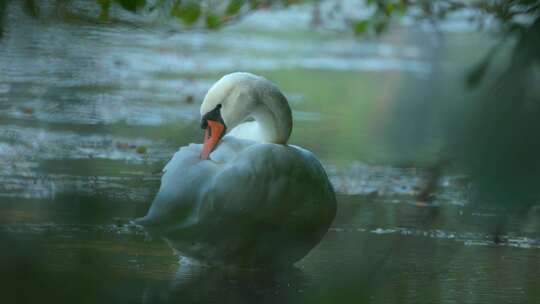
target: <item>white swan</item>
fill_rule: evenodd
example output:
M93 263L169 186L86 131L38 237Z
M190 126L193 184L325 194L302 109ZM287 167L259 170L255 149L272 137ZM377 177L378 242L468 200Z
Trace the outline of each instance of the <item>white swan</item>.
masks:
M135 221L154 234L162 236L176 250L181 254L209 264L266 267L289 265L301 259L319 242L328 229L335 216L336 210L335 194L322 166L312 153L302 148L286 144L292 129L292 117L288 102L278 88L264 78L248 73L237 72L224 76L210 88L201 106L202 126L205 130L204 145L194 144L181 148L165 167L160 188L146 216Z

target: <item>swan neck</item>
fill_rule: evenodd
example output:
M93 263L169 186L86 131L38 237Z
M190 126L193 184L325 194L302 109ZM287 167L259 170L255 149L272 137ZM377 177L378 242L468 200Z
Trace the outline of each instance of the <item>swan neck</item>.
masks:
M275 116L272 112L265 109L258 109L252 113L252 116L256 122L259 128L262 142L265 142L281 144L286 144L288 140L290 134L290 130L285 130L283 124L284 122Z
M265 142L281 144L286 144L290 136L292 129L292 114L287 99L276 87L270 84L266 86L258 92L258 99L260 103L255 109L252 114L253 117L258 124L260 129L260 132Z

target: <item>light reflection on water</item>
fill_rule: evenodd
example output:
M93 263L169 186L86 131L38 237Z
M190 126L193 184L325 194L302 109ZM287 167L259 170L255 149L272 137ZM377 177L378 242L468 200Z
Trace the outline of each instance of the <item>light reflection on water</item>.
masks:
M415 46L426 37L413 31L392 33L378 41L359 41L339 35L301 31L297 35L256 27L251 29L249 22L215 33L190 33L175 35L121 28L104 28L58 23L38 24L12 8L0 46L0 234L20 245L12 252L19 253L44 248L37 257L29 253L29 260L41 261L52 274L63 273L78 279L79 268L87 271L99 264L97 277L120 291L113 299L146 303L183 301L252 303L259 302L335 303L351 301L380 303L457 302L470 303L525 302L540 298L536 289L540 241L539 212L512 215L503 221L507 230L500 235L496 230L502 216L493 210L473 210L468 207L468 180L461 174L446 172L441 176L436 193L425 202L417 199L431 173L414 165L432 159L440 147L434 137L441 136L439 125L426 119L432 114L446 111L447 97L420 93L417 87L458 86L450 81L459 73L439 75L438 59L451 71L461 64L430 49ZM179 262L161 240L150 240L140 231L124 223L144 213L158 187L161 167L180 146L200 140L198 106L207 89L220 74L241 69L255 71L276 82L290 99L295 115L295 129L291 142L312 149L322 161L339 196L339 215L323 242L292 270L276 274L241 271L228 272ZM108 290L97 283L98 290Z

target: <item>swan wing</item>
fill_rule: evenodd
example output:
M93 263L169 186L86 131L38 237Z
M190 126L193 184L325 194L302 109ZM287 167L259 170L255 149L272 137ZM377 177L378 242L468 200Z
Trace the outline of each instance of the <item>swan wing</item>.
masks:
M202 148L202 144L192 144L180 148L163 169L160 188L154 199L146 216L135 220L135 223L144 226L152 232L161 234L165 234L170 231L177 231L197 224L200 220L198 214L212 190L213 182L227 164L233 162L245 148L254 143L250 141L240 140L227 136L222 139L219 148L211 154L212 161L204 161L199 158Z
M214 219L216 215L236 217L248 216L250 218L263 221L282 222L285 216L293 213L300 217L300 213L308 213L321 210L320 207L334 200L334 192L322 167L316 158L308 151L298 147L275 144L255 144L242 151L235 160L223 166L212 179L211 191L205 192L202 198L205 202L202 211L204 216Z
M153 201L147 215L134 221L137 224L144 226L152 232L162 233L174 228L178 229L183 226L187 226L197 220L193 216L196 209L200 194L206 191L207 180L213 176L217 170L215 163L206 161L201 161L199 157L202 148L202 144L190 144L189 146L181 147L174 155L164 168L160 188Z
M289 263L299 260L317 244L327 231L335 215L336 205L334 191L320 163L310 152L297 147L274 144L255 144L243 150L234 161L224 165L213 178L209 188L201 195L197 215L198 224L187 229L171 230L166 237L173 246L186 255L209 261L226 261L234 264Z

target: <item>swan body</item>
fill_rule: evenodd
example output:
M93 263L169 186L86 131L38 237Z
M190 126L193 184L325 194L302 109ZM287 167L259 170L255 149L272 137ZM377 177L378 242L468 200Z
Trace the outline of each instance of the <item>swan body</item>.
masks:
M209 264L265 267L289 265L301 259L321 240L335 217L336 203L334 191L321 164L311 152L299 147L286 144L292 129L291 112L286 99L276 87L264 78L247 73L234 73L225 76L209 90L201 107L201 112L206 132L204 144L192 144L180 148L165 167L160 188L146 216L135 221L151 233L161 236L180 254ZM220 124L231 131L224 137L215 126Z

